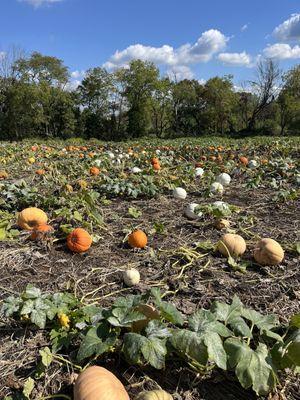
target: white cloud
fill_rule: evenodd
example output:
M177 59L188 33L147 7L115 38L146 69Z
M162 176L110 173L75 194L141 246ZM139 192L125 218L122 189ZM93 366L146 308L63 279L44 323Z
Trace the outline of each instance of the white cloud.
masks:
M69 91L73 91L77 89L77 87L81 84L81 80L79 80L75 79L75 80L70 81L66 84L65 89L65 90Z
M224 49L229 38L227 37L219 31L214 29L210 29L202 34L194 44L187 43L175 49L169 45L164 45L160 47L145 46L141 44L132 45L121 51L116 51L115 54L103 65L108 69L112 69L128 65L129 62L134 59L140 59L144 61L150 61L156 64L174 67L175 66L181 66L209 61L213 56L215 54Z
M194 78L194 74L192 70L187 66L181 65L177 65L179 66L174 66L174 67L167 70L167 74L170 79L178 81L186 79L192 79Z
M85 76L85 71L83 70L76 70L72 72L71 73L71 77L75 79L82 78Z
M270 45L263 50L265 57L282 60L285 59L295 59L300 58L300 46L297 45L293 46L288 45L290 44L279 43L275 43L277 44Z
M64 0L17 0L20 2L25 2L31 5L36 8L37 8L43 5L51 5L49 4L60 2Z
M300 14L298 13L296 14L292 14L290 18L285 21L277 27L275 29L272 34L280 41L289 41L300 40Z
M249 25L248 24L244 24L241 28L241 30L242 32L246 30L247 30Z
M251 60L251 56L244 51L245 52L239 53L220 53L217 57L218 60L222 62L226 65L235 66L250 66L252 65Z

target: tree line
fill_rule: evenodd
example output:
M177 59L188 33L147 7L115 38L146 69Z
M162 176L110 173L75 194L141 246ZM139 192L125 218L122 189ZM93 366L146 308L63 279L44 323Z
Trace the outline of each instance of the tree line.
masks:
M18 140L29 137L51 137L66 138L75 137L94 138L106 140L122 140L146 136L167 137L211 135L282 134L299 134L300 122L300 64L282 74L274 60L264 59L258 62L254 79L247 83L248 90L234 88L233 76L213 77L203 84L194 79L175 80L161 75L158 68L152 63L139 60L132 60L127 67L110 72L101 67L89 69L78 87L71 89L69 70L60 59L35 52L29 56L10 54L1 55L0 64L0 139Z

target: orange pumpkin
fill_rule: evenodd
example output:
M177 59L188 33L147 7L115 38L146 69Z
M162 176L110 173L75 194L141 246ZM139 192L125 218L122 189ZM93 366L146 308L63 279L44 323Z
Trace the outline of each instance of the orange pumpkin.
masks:
M155 163L154 165L153 163L153 168L155 171L159 171L161 168L160 164L159 163Z
M239 161L244 165L248 165L248 158L243 156L241 156L240 158L239 156Z
M154 156L151 160L151 164L154 165L155 164L159 164L159 159L155 157Z
M41 225L43 225L47 223L48 218L45 212L38 208L34 207L30 207L25 209L19 213L17 223L20 228L27 230L33 230L36 226Z
M33 240L42 240L46 238L50 233L54 231L53 227L49 225L45 224L41 225L38 225L34 228L32 234L31 232L30 239Z
M91 366L79 374L78 378L76 380L74 388L74 400L130 400L125 388L118 378L112 373L106 369L102 367L96 366Z
M8 173L4 170L0 170L0 180L8 178Z
M36 174L39 175L44 175L46 171L43 169L38 169L37 171L36 169Z
M96 167L91 167L90 170L90 174L94 176L96 176L100 174L100 170Z
M133 248L142 248L146 247L148 239L147 240L147 235L141 230L134 230L128 237L128 244Z
M90 248L92 243L92 239L90 235L87 231L82 228L76 228L68 235L67 240L67 245L70 250L76 253L81 253L86 251Z

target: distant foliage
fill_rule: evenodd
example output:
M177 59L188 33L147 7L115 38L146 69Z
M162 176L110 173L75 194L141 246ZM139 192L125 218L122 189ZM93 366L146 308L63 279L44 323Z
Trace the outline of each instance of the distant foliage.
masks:
M196 80L171 81L168 77L161 76L158 69L153 63L136 60L130 62L129 67L110 72L101 67L92 68L87 71L80 85L76 88L72 87L68 70L60 59L35 52L29 57L21 55L0 59L0 140L18 140L28 137L55 137L66 138L73 137L94 138L106 140L123 140L145 136L167 137L238 134L297 134L300 120L300 65L288 71L281 77L281 72L272 60L262 60L257 67L256 80L248 82L247 86L251 90L236 89L233 83L233 76L213 77L203 84Z

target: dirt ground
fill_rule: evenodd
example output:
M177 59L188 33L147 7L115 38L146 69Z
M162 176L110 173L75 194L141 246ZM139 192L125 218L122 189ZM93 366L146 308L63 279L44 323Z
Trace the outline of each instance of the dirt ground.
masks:
M186 262L183 253L178 253L178 249L195 247L198 242L216 243L221 234L213 227L213 220L190 221L183 216L184 203L167 196L162 196L157 199L129 201L116 199L109 205L103 206L102 211L106 225L99 242L83 255L73 255L65 248L65 242L56 242L47 249L21 238L22 243L0 243L0 299L21 292L29 282L45 291L56 291L71 290L85 302L109 305L116 296L141 293L151 286L160 286L163 293L167 291L165 299L174 303L182 313L188 315L201 307L209 307L213 300L230 301L234 294L238 295L244 304L259 311L277 314L282 322L287 322L290 316L300 311L300 259L290 246L300 239L300 201L277 203L270 201L274 193L261 189L241 192L233 184L224 196L222 200L240 207L241 212L232 216L232 228L244 237L248 246L245 258L251 260L251 250L258 237L272 237L279 241L285 249L285 259L280 267L266 268L251 265L245 274L233 271L224 258L211 251L197 250L203 255L197 259L187 269L181 269ZM253 392L243 390L231 375L219 372L203 379L176 360L169 361L164 372L128 366L122 359L110 355L97 361L116 372L132 396L143 389L158 388L157 384L170 392L178 400L248 400L257 398ZM13 322L0 321L0 399L21 387L25 377L35 367L39 349L48 344L47 332L22 329ZM39 399L55 393L70 394L74 375L73 370L57 362L51 365L45 377L39 381ZM150 235L148 246L145 250L135 251L127 248L123 241L122 226L127 227L133 222L147 232L151 231L155 223L163 224L164 232ZM300 399L300 377L288 376L281 377L282 385L278 390L289 400ZM120 272L130 265L139 269L142 281L137 288L125 288ZM208 203L200 192L189 195L189 202ZM128 207L136 207L142 211L142 215L133 221L128 212ZM274 394L273 400L282 398Z

